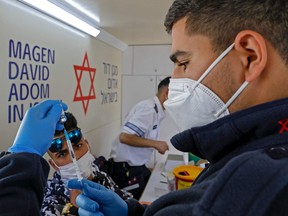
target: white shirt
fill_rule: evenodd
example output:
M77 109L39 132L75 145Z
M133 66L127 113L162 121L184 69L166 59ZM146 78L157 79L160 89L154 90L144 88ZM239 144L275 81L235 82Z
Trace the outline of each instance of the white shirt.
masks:
M140 137L148 139L157 140L159 131L160 122L166 115L157 96L153 96L155 97L145 100L141 101L134 106L130 111L125 120L124 126L122 128L122 132L130 134L135 134ZM131 166L140 166L145 164L149 161L152 154L155 148L140 147L136 147L121 143L119 140L119 134L112 144L112 147L110 155L114 160L116 162L127 162Z

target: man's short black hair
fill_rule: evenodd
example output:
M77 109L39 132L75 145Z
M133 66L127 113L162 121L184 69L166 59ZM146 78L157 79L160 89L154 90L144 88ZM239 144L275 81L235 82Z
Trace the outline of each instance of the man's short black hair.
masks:
M78 128L77 121L73 114L69 112L65 112L66 117L67 119L65 123L64 124L65 129L68 131L70 131L70 130ZM54 134L54 136L58 136L63 134L63 129L62 131L58 131L56 130Z
M160 83L158 85L158 91L163 87L165 87L169 85L171 76L169 76L160 81Z
M166 16L164 24L168 33L171 34L174 24L181 19L187 17L185 31L188 36L195 35L202 35L206 36L211 40L214 50L220 54L230 45L233 43L238 33L244 30L251 30L258 33L270 42L272 46L276 49L284 61L288 66L288 45L287 41L288 35L288 0L201 0L175 0L171 6Z

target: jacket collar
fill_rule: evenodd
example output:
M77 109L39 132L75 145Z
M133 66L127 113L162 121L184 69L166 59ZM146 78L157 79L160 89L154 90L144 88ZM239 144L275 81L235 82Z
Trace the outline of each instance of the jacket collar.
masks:
M176 135L171 138L171 142L176 149L185 152L191 152L196 155L209 161L214 162L238 148L260 139L277 134L288 134L288 98L279 100L263 104L228 115L210 124L200 127L192 128Z

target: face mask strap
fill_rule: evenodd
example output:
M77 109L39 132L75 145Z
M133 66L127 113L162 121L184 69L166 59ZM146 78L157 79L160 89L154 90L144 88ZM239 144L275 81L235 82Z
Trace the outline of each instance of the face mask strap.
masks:
M236 43L232 43L227 49L223 51L221 55L219 55L216 59L206 70L196 82L194 86L192 87L192 91L193 90L197 87L200 82L201 84L201 82L219 62L232 50L235 44Z
M250 83L247 81L245 81L235 93L228 101L215 115L217 117L219 117L231 104L240 94L247 86Z
M53 163L58 169L59 171L59 167L56 163L52 158L49 159L51 159Z

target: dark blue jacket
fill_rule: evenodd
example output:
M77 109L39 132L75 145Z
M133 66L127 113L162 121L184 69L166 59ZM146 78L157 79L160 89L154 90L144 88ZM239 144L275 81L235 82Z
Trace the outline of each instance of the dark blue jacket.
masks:
M173 192L161 197L150 205L146 210L133 200L129 201L129 215L146 215L165 216L169 215L178 216L252 216L273 215L277 216L288 215L288 99L285 99L264 104L229 115L203 127L193 128L176 135L171 140L172 144L179 150L192 153L202 158L206 159L210 162L210 166L203 171L193 184L191 188Z
M0 216L29 216L40 215L40 208L43 198L44 191L44 187L46 186L49 169L49 166L45 159L35 154L27 153L14 153L3 156L0 160Z

